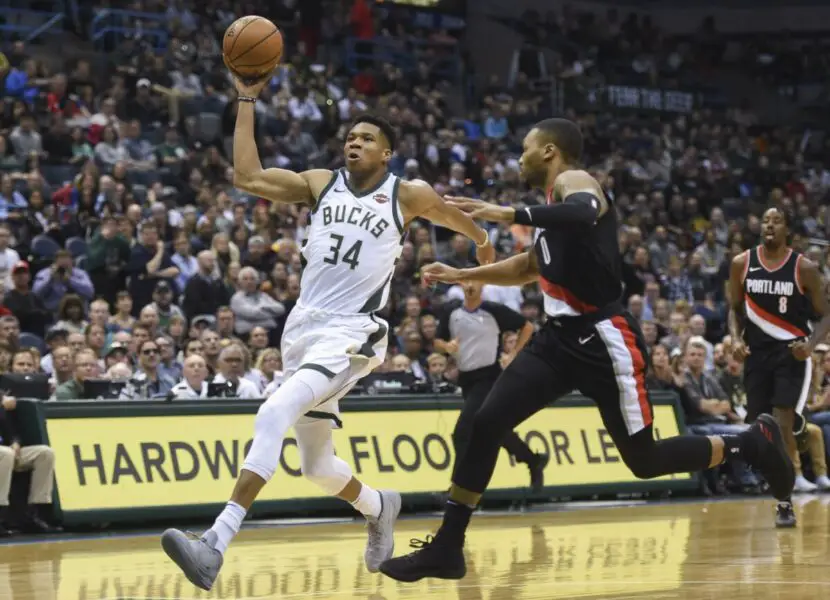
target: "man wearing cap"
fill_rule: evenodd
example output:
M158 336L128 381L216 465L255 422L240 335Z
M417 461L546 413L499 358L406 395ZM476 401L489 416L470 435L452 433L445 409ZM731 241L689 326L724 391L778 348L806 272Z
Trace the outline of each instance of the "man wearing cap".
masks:
M151 83L149 79L145 78L139 78L136 84L136 92L135 96L128 104L127 114L139 120L143 126L149 127L160 123L165 119L165 115L161 108L160 104L155 97L151 95Z
M45 268L38 272L33 287L33 293L41 299L45 307L55 314L63 297L69 294L76 294L87 302L93 299L94 290L91 280L86 272L74 266L72 256L68 250L59 250L55 255L54 261L51 267Z
M129 348L125 343L118 341L114 341L105 352L105 371L109 371L114 365L120 363L129 364L128 356L129 354Z
M177 305L173 303L174 293L173 289L168 281L164 280L159 280L153 293L153 302L147 306L155 308L158 316L158 328L161 330L167 330L171 319L174 315L184 318L184 313Z
M11 268L12 289L6 293L3 304L18 318L22 330L43 337L46 325L51 321L52 316L39 297L32 293L29 286L31 278L29 264L24 261L19 261Z

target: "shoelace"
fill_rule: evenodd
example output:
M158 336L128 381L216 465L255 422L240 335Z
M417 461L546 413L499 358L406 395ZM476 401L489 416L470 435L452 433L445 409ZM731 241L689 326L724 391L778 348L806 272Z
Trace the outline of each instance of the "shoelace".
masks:
M410 539L410 548L418 550L423 550L427 549L432 545L435 540L434 536L428 534L424 540L416 538Z

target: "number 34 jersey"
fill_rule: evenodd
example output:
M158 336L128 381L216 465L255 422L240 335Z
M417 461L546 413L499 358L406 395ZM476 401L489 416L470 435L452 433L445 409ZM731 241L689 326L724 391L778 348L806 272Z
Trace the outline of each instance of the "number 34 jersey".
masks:
M386 305L395 264L401 253L403 238L403 218L398 200L399 178L388 173L371 191L356 193L350 185L347 170L341 169L334 172L330 182L322 192L313 211L302 253L305 265L302 276L299 304L304 307L337 314L373 313Z
M763 247L759 246L747 251L747 259L744 274L744 301L747 320L745 334L745 341L750 349L767 347L789 342L809 335L811 327L812 306L801 285L798 269L803 256L799 253L789 249L787 256L778 266L772 265L763 256Z

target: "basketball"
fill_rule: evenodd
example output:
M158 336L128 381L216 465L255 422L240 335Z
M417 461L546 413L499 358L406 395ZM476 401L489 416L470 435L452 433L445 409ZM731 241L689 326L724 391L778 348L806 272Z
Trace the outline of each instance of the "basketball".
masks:
M283 51L283 40L282 35L276 25L266 18L258 16L245 16L232 23L225 32L223 43L223 55L225 63L235 74L244 79L256 79L270 73L280 61Z

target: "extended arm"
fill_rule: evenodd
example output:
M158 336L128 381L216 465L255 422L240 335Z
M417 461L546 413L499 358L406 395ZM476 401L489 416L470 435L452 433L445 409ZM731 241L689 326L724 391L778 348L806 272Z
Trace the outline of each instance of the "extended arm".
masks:
M528 251L494 264L459 270L459 280L475 281L489 284L505 286L522 285L533 282L539 273L538 267L534 252L532 248Z
M254 103L249 101L239 101L233 144L234 186L248 193L274 201L289 203L301 203L313 206L316 200L309 182L313 177L321 177L326 181L331 178L331 171L316 170L300 173L278 168L263 169L259 156L254 133L254 122L255 116Z
M474 222L472 218L460 210L446 203L434 190L428 183L418 180L407 182L401 182L399 198L406 223L416 217L422 217L437 225L447 228L462 234L472 240L479 246L485 246L489 240L487 233Z

